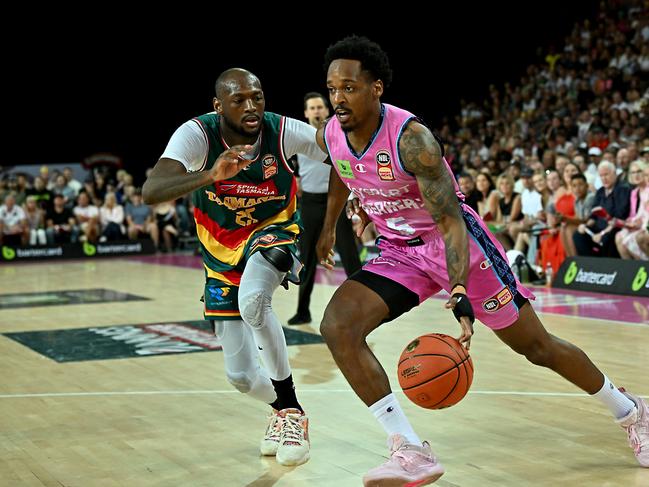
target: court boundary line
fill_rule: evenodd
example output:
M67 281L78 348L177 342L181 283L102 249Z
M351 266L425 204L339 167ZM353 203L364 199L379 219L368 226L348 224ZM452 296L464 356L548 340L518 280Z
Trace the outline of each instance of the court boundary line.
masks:
M176 395L209 395L232 394L242 394L238 391L234 390L160 390L156 391L132 391L60 392L32 393L0 394L0 399L40 398L73 397L92 397L115 396ZM590 397L587 393L582 393L547 392L537 391L494 391L470 390L468 394L477 395L523 396L534 397L566 397L571 398ZM339 393L353 393L352 389L308 389L300 388L300 394ZM638 397L649 398L649 395L641 395Z

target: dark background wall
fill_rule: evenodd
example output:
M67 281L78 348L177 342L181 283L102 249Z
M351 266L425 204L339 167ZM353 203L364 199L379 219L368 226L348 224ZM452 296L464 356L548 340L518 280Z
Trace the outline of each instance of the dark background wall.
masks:
M506 80L517 81L527 65L537 60L537 47L553 44L560 46L576 20L594 16L596 2L573 2L550 0L542 2L518 2L512 5L482 2L479 6L458 2L445 6L431 1L426 14L407 3L399 13L374 7L361 17L338 10L343 4L325 5L322 13L291 12L303 22L273 22L253 8L243 13L206 12L189 22L156 22L147 23L110 21L110 29L98 23L80 24L73 29L56 23L29 32L37 38L33 44L10 38L5 61L3 126L3 149L0 153L0 165L35 163L78 162L94 152L109 151L122 157L127 168L140 178L145 168L154 164L177 126L192 116L210 111L214 80L221 71L234 65L249 69L260 77L267 97L267 110L302 118L302 96L307 90L325 91L322 59L327 45L350 33L363 34L380 43L390 56L395 78L383 101L404 106L434 125L445 115L454 116L458 111L460 98L479 100L491 82L500 85Z

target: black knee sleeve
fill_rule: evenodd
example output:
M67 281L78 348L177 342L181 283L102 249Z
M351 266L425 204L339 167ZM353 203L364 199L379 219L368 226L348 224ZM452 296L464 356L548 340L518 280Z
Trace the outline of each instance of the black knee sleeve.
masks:
M291 268L293 264L293 258L289 250L279 246L269 248L260 250L261 255L279 271L282 272L288 272Z

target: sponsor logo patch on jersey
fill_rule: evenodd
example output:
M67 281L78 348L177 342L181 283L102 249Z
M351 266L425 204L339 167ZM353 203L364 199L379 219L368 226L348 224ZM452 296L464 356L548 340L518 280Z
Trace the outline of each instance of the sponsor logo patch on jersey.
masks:
M275 156L271 154L267 154L262 158L263 176L264 180L268 179L272 177L278 173L278 165L277 160Z
M371 264L376 265L380 265L384 264L389 265L393 267L397 267L397 263L394 260L387 258L379 256L371 260Z
M278 190L273 181L268 181L258 184L253 184L234 181L217 181L215 185L218 195L234 195L246 197L274 196L278 195Z
M357 163L354 168L354 169L360 173L366 173L367 171L365 165L364 165L361 163Z
M353 172L349 160L336 160L336 162L341 178L351 179L355 179L355 176Z
M488 299L482 303L483 309L488 312L491 313L495 312L502 308L510 302L512 301L513 297L511 292L508 288L504 288L494 296Z
M386 150L380 150L376 153L377 173L379 177L383 181L394 181L395 179L390 152Z
M230 287L223 287L207 286L207 290L210 294L212 298L218 301L223 301L225 297L229 295L230 291Z
M493 265L490 259L486 259L480 263L480 267L482 270L486 270Z
M273 234L267 234L265 235L259 239L259 243L263 243L268 244L273 243L276 239L277 241L277 236Z

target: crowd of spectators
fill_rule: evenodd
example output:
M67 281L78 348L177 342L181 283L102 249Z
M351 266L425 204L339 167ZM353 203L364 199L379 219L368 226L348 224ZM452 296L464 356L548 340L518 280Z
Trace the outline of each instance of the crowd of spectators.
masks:
M649 89L649 8L641 1L601 2L597 18L577 23L561 47L539 51L538 61L530 65L517 83L505 83L503 87L490 86L486 98L480 102L462 101L458 117L446 119L438 131L446 143L446 155L467 201L489 225L505 248L527 252L527 259L543 270L549 265L556 271L566 256L582 255L646 259L649 252Z
M189 235L191 229L189 218L191 208L187 199L150 206L143 204L141 189L134 186L132 176L124 170L117 170L115 174L94 170L83 183L75 179L70 168L50 174L48 166L42 166L39 175L30 180L29 175L20 173L0 179L0 243L4 245L20 246L33 245L51 245L80 242L105 242L129 239L150 238L158 250L171 251L178 243L179 235Z
M459 115L444 120L438 131L445 143L446 157L468 202L488 224L505 248L527 253L528 260L542 270L550 266L556 271L566 256L580 255L648 259L649 249L649 6L641 0L601 2L597 18L578 21L561 46L538 50L537 59L517 81L490 87L483 101L462 101ZM157 246L171 251L179 235L193 230L190 220L191 204L186 199L150 207L144 205L131 175L121 169L114 174L93 170L92 177L82 183L73 179L70 169L50 175L46 166L32 181L20 174L10 179L0 179L0 233L1 243L41 245L64 242L151 238Z

